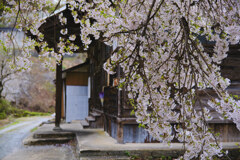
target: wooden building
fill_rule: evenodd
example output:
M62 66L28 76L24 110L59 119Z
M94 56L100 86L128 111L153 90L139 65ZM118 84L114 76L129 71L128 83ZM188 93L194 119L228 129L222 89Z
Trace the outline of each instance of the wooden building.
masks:
M95 42L92 46L88 53L90 58L90 66L89 73L91 86L89 91L91 92L89 102L89 115L83 123L87 126L91 128L102 128L112 137L116 139L120 143L124 143L135 142L133 143L155 142L143 128L139 128L134 115L131 115L131 111L134 109L128 104L126 93L123 88L123 90L119 90L117 86L117 82L120 75L120 68L117 68L116 75L110 75L103 69L103 65L108 59L113 49L101 42ZM102 105L99 95L102 91L104 94L104 100Z
M81 120L84 127L95 128L103 128L107 133L118 141L118 143L127 143L131 142L135 143L156 142L143 128L139 128L134 115L130 114L133 108L128 103L126 92L117 88L115 83L120 76L120 68L118 68L115 75L110 75L105 72L102 65L108 60L113 49L100 41L93 41L88 50L88 54L89 60L83 64L81 64L72 68L62 71L61 65L57 65L57 77L56 118L56 126L59 126L61 116L66 118L67 122L77 119ZM60 35L60 29L64 28L59 24L57 16L61 13L68 18L68 28L69 34L75 34L77 37L75 43L79 45L80 48L78 52L80 52L82 47L79 35L79 25L75 24L69 10L66 8L46 19L46 23L41 26L42 33L45 34L45 41L47 41L49 45L54 47ZM222 64L222 75L231 79L233 83L229 90L233 94L240 95L240 50L240 45L231 46L228 58ZM231 121L221 121L215 111L211 111L215 118L209 122L212 128L217 132L222 134L220 141L240 142L240 133ZM202 94L202 98L206 99L205 94ZM103 103L101 102L101 98L103 98ZM208 93L212 93L210 89Z

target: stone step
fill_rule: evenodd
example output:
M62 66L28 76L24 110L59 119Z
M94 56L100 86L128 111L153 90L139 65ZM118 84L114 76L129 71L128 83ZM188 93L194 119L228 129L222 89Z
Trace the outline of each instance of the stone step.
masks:
M102 115L101 114L96 112L90 112L90 115L94 117L98 117Z
M40 145L55 144L62 144L67 143L75 138L71 137L62 137L60 138L29 138L24 140L23 143L25 145Z
M85 120L81 120L80 122L83 127L84 128L88 128L89 127L89 123Z
M93 122L96 120L95 117L91 116L89 116L85 118L88 123Z
M75 137L75 134L71 132L58 132L48 131L50 132L44 131L46 132L36 132L33 134L33 138L37 138L35 139L40 138L58 138L71 137L71 138Z
M80 123L82 121L80 120L72 120L71 123Z

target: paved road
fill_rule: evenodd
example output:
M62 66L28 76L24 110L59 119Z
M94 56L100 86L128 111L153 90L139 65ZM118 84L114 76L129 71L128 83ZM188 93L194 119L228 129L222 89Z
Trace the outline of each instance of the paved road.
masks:
M19 119L20 122L15 125L11 125L8 127L4 129L0 130L0 160L75 160L75 158L71 147L67 145L55 146L51 145L47 146L36 146L28 147L23 145L22 143L23 139L31 134L31 130L40 124L44 121L46 121L51 117L31 117L27 118L23 118Z

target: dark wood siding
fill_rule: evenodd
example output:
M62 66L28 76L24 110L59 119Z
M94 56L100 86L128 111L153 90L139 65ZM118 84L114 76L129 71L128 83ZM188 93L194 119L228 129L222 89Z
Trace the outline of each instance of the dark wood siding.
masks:
M88 84L88 73L82 72L68 72L66 76L66 85L72 85L87 86Z

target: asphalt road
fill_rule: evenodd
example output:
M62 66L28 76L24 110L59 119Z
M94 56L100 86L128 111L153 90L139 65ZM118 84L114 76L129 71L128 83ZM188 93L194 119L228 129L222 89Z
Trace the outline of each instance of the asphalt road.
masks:
M29 118L24 118L18 119L19 123L15 124L16 125L11 125L1 130L0 131L0 160L75 160L75 157L73 152L71 146L67 145L60 145L56 146L52 145L42 146L24 146L22 143L23 139L30 135L32 129L38 126L43 122L48 120L51 117L27 117Z

